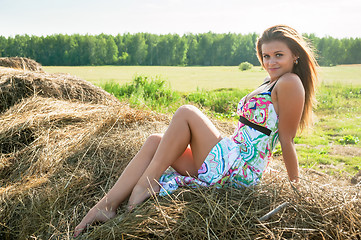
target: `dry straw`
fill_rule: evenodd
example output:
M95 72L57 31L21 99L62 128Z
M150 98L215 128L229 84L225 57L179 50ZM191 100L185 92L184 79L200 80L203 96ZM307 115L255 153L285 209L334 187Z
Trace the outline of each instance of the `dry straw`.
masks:
M86 81L67 74L49 74L42 72L29 71L26 69L33 69L33 61L16 58L10 58L8 61L0 60L0 113L24 99L35 95L45 97L68 100L71 101L75 100L83 102L96 103L100 104L113 105L118 103L117 99L108 93ZM1 63L6 63L11 66L17 66L22 64L17 64L18 61L32 64L28 67L23 68L27 70L21 70L1 67Z
M88 83L79 84L80 80L68 75L52 75L2 68L1 73L1 84L11 78L12 84L2 84L0 91L10 98L13 93L15 101L9 101L4 105L0 114L0 239L70 239L75 226L92 206L96 203L113 184L149 134L164 131L169 121L169 117L151 112L132 109L127 104L117 102L113 97ZM256 187L245 189L223 188L200 188L196 189L182 188L172 195L164 198L156 197L150 199L129 214L121 207L116 218L104 224L91 226L79 239L359 239L361 234L361 216L360 185L350 185L344 181L313 170L302 170L302 185L297 189L287 181L282 162L276 159L272 162L273 171L266 174L262 183ZM20 94L8 86L21 86L25 81L33 94ZM280 211L263 222L258 219L285 202L289 202ZM214 122L228 134L230 124Z
M43 72L42 65L33 60L28 58L18 57L13 57L9 58L5 57L4 58L0 58L0 66L6 67L9 68L24 70L24 71L27 70L37 72Z

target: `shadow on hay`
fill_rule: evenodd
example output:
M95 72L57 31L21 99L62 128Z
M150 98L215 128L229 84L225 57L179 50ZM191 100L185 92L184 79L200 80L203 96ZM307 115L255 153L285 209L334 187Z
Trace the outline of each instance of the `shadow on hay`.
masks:
M0 154L9 154L15 152L21 151L24 148L32 143L35 139L35 137L31 129L27 128L28 129L22 129L19 131L15 133L11 132L3 133L6 137L0 137L1 140L0 145Z

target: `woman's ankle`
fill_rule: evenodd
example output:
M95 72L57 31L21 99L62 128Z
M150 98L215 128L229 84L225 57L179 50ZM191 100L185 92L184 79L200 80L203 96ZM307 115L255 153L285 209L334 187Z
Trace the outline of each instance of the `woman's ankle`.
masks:
M148 181L145 183L141 181L139 181L133 189L132 193L129 199L128 206L128 210L132 209L150 197L150 196L155 195L160 191L160 187L158 183L157 182L153 180L154 181Z
M112 212L116 212L116 210L118 206L111 201L109 199L107 196L105 196L92 208L95 208L99 210L102 210Z
M149 194L149 196L156 195L160 190L160 186L158 182L154 178L150 178L148 177L145 179L140 179L137 184L134 188L143 189L144 189L145 192Z

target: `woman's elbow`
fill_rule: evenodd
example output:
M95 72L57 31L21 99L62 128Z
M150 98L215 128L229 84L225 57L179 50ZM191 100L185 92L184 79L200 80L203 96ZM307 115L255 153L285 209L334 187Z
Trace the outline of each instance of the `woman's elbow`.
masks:
M281 146L284 145L290 145L288 144L294 145L294 137L296 136L288 135L279 135L279 139Z

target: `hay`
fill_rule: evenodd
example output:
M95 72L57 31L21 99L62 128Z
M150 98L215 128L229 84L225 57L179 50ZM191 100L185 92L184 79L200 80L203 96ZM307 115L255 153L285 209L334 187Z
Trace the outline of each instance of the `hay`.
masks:
M104 191L100 191L99 186L107 188L113 184L116 177L135 153L150 132L159 132L163 131L168 118L154 113L135 110L124 104L109 106L97 104L81 103L38 97L34 97L17 104L1 115L0 122L0 210L0 240L7 237L25 239L33 235L49 238L54 229L50 228L49 223L57 227L59 223L63 232L69 226L63 225L64 220L69 224L68 214L79 204L85 203L102 195ZM65 211L60 216L58 211ZM63 218L65 212L67 217Z
M7 57L5 58L0 58L0 66L17 69L24 70L34 71L39 72L43 72L42 65L33 60L28 58L20 57Z
M38 95L39 96L60 99L84 102L96 103L110 105L118 104L118 100L115 97L101 89L86 81L67 74L50 74L38 72L16 70L9 68L0 68L0 113L5 111L15 104L19 102L23 99Z
M265 181L255 188L241 189L226 188L217 190L212 188L190 189L184 188L179 190L173 195L166 198L155 198L149 200L130 214L121 209L117 217L104 225L92 227L84 235L84 239L98 239L102 238L109 239L160 239L358 239L361 235L360 189L342 185L330 177L319 178L311 175L304 179L304 186L298 190L294 189L286 179L285 173L282 168L280 178L273 178L269 175L265 177ZM289 206L283 209L269 220L263 222L258 219L284 202L289 202ZM283 163L276 160L275 164ZM307 175L307 170L302 173Z
M110 104L106 101L102 104L90 99L86 102L72 99L46 97L37 94L20 99L0 114L0 239L71 239L73 229L86 213L113 185L127 164L150 134L164 131L169 121L169 117L151 112L132 109L125 103ZM90 227L79 239L290 239L360 239L361 217L360 184L351 185L347 182L313 170L302 169L303 185L297 191L286 179L286 172L280 159L273 159L272 168L279 173L271 171L265 175L262 184L254 188L242 189L226 188L222 189L206 188L193 189L181 188L174 194L165 198L156 197L148 200L129 214L121 207L116 218L104 224ZM261 217L284 202L290 203L266 221L258 221ZM229 124L220 122L219 126L229 134ZM32 81L32 75L25 71L23 81ZM67 78L68 85L72 86L71 78Z

